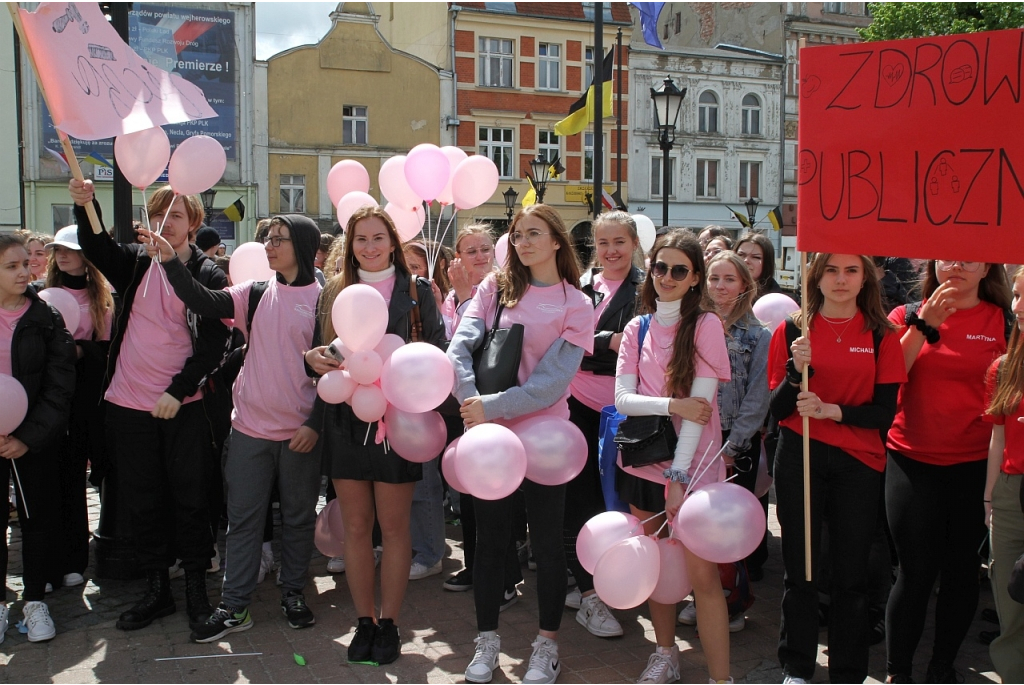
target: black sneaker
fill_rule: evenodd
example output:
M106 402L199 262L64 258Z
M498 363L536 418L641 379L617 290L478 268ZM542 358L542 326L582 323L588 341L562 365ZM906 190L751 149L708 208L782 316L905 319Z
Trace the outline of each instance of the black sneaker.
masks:
M964 683L965 680L963 675L954 669L952 664L946 663L939 663L934 661L929 664L926 673L926 682L931 683L953 683L955 684Z
M348 661L352 663L374 663L372 657L372 651L378 628L372 617L360 617L357 624L355 634L348 648Z
M473 581L472 574L467 567L451 577L443 583L443 589L456 592L470 591L473 587Z
M302 594L297 591L288 591L283 594L281 602L282 610L287 618L290 628L299 629L311 626L315 624L315 618L312 611L308 607Z
M245 631L254 626L247 608L237 611L232 609L221 603L206 622L194 629L190 636L190 641L198 643L207 643L216 641L231 633Z
M515 586L505 590L499 610L500 613L517 603L519 599L519 593L516 587Z
M373 661L380 665L392 663L401 655L401 642L398 628L390 618L380 618L371 652Z

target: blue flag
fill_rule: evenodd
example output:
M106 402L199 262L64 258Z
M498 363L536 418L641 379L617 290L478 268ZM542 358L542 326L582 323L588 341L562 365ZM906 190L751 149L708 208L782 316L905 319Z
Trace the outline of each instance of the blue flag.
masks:
M640 22L645 42L649 45L663 50L663 47L658 35L657 21L665 2L630 2L638 11L640 15Z

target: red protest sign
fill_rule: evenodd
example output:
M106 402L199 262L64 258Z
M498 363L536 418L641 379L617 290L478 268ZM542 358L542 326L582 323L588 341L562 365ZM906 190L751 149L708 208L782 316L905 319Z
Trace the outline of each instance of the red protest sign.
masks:
M808 48L801 51L797 245L800 250L994 262L1024 263L1024 107L1021 103L1024 31L1014 30L908 40Z

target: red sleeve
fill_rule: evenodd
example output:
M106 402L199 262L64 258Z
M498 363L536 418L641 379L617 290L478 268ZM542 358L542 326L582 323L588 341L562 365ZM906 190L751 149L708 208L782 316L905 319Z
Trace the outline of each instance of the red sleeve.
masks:
M786 379L786 367L789 357L789 352L787 348L785 331L786 325L785 320L777 327L772 336L769 349L768 364L769 387L772 391Z
M999 366L1004 357L999 357L991 364L986 373L985 382L985 400L984 405L986 409L990 406L994 397L997 383ZM983 412L982 417L985 422L997 425L1005 425L1006 419L1006 415L991 415Z
M877 384L906 383L908 379L905 360L900 342L900 336L896 331L886 332L882 338L879 351L875 382Z
M892 310L887 318L899 327L902 328L906 327L905 317L906 318L906 305L900 305Z

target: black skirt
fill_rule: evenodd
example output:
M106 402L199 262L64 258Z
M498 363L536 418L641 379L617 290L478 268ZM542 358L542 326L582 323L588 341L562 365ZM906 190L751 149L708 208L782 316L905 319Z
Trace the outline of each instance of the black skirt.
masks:
M616 466L616 487L620 500L640 510L655 513L664 511L666 504L664 483L657 483L625 472Z
M385 450L384 444L375 444L377 423L368 424L358 419L347 404L329 406L326 411L323 434L323 472L330 478L381 482L394 484L416 482L422 479L422 464L410 462L402 458L393 450Z

